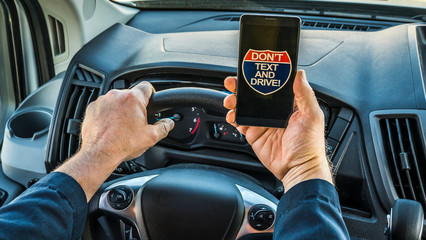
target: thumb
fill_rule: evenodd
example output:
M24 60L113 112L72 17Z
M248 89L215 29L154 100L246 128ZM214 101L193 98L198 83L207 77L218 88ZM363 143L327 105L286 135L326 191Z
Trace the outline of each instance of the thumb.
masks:
M317 108L319 108L318 102L315 96L315 94L313 90L309 84L306 78L306 75L304 70L298 70L294 81L293 89L295 96L295 103L297 107L302 113L306 113L314 111L314 113Z
M174 125L174 121L168 118L167 118L157 121L155 124L151 125L152 127L151 131L153 135L154 141L157 142L161 140L167 136L169 132L173 129Z

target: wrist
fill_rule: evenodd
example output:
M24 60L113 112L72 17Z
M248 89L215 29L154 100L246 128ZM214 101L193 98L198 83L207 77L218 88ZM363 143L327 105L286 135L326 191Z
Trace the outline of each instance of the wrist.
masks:
M113 165L119 165L123 160L124 162L124 158L111 153L106 151L102 149L97 149L96 147L88 148L82 147L77 153L74 157L89 159L96 159L100 160L104 163L110 163Z
M322 156L323 157L318 157L305 162L299 165L297 165L291 168L282 179L283 184L286 192L291 188L304 181L315 179L321 179L330 182L333 186L334 184L329 163L326 157Z

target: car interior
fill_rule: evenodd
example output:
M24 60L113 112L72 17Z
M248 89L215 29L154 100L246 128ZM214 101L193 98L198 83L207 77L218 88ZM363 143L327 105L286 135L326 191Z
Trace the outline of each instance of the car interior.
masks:
M258 159L242 134L224 120L228 110L223 107L223 98L230 94L223 86L225 77L237 75L240 16L245 13L298 16L302 20L299 53L298 68L305 70L309 82L314 90L325 119L326 152L330 160L344 220L352 239L414 239L425 238L423 215L413 220L411 200L398 205L396 199L414 200L426 208L426 83L423 77L426 73L426 2L393 0L389 1L263 1L259 0L197 1L149 0L2 0L0 4L0 139L1 148L0 207L5 205L77 152L81 143L80 128L88 104L112 89L128 89L143 81L149 82L157 89L148 106L148 122L153 123L161 118L173 118L175 126L168 136L142 155L119 165L91 200L83 239L272 239L278 201L284 194L283 184L267 170ZM405 234L407 238L390 238L394 232Z

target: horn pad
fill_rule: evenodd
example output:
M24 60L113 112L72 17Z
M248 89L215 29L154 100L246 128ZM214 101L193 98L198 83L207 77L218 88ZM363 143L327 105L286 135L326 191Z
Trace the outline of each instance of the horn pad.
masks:
M171 239L183 239L187 240L198 239L214 240L221 239L235 239L243 220L244 214L244 204L240 192L233 182L227 177L219 173L200 169L173 169L173 171L166 171L148 182L142 189L141 203L143 216L149 238L152 240Z

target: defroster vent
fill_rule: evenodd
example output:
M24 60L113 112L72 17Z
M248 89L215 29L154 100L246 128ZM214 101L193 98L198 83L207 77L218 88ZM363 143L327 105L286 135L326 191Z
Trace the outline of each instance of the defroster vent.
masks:
M65 104L62 126L62 130L60 135L58 160L61 163L73 155L78 149L81 143L80 133L80 129L86 108L92 101L96 100L99 95L101 83L103 79L102 75L93 71L82 68L77 68L73 77L71 85L69 89L68 100Z
M377 31L386 28L386 26L380 25L367 24L355 23L346 23L338 22L316 21L312 21L306 20L308 21L303 21L302 26L302 28L307 29L320 29L339 30L360 31Z
M420 132L419 125L417 118L413 117L414 118L388 118L380 119L380 125L389 171L397 194L399 198L409 199L419 201L426 209L426 199L425 188L426 184L425 180L426 162L425 151L424 146Z

